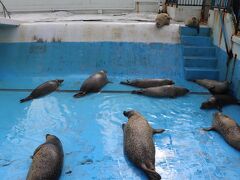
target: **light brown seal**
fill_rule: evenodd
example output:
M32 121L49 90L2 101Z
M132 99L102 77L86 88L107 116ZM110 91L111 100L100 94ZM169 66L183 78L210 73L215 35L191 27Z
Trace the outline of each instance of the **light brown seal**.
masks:
M170 24L170 20L173 19L166 13L160 13L159 15L158 13L155 19L156 24L157 28L160 28L164 26L165 25L169 25Z
M196 17L194 16L189 18L185 21L185 25L189 27L194 28L196 29L198 34L199 34L200 28L200 20Z

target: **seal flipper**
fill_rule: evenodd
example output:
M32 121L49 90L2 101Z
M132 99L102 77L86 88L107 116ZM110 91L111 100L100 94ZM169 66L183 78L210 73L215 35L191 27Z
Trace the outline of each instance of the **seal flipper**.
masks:
M127 81L121 81L120 84L129 85L130 85L130 84L129 80L125 80Z
M146 165L142 163L140 167L141 167L144 172L146 173L149 178L149 179L154 180L160 180L161 178L161 177L154 169L150 169L146 167Z
M211 127L207 128L201 128L205 131L215 131L215 128L214 127Z
M159 134L164 132L166 130L162 129L153 129L153 134Z
M217 105L217 110L220 112L222 112L222 105L220 104Z
M124 130L125 124L124 122L122 125L122 130Z
M88 93L81 91L80 92L74 95L73 97L75 98L79 98L84 96Z
M198 25L196 29L197 29L197 34L199 34L200 30L200 26Z
M134 90L130 93L135 94L143 94L143 90Z
M32 156L30 157L33 158L36 153L41 149L43 145L44 145L46 144L42 144L36 148Z
M20 100L20 104L21 103L32 100L34 98L30 96L29 96L25 98Z
M212 93L213 93L213 91L215 88L215 86L211 86L207 89Z

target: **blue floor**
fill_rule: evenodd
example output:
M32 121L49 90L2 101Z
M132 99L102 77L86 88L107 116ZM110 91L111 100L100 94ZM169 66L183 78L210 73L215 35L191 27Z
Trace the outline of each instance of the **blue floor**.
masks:
M210 127L212 120L212 115L214 111L204 111L199 109L201 103L207 99L209 95L189 95L175 99L156 99L142 96L127 94L93 94L80 99L76 99L72 98L73 93L67 93L55 92L43 98L20 104L19 100L27 95L27 92L6 92L0 91L0 117L1 121L0 126L0 179L9 180L15 179L20 180L25 179L31 162L30 157L37 146L45 141L45 134L50 133L58 136L62 141L65 154L64 165L61 180L76 180L80 179L84 180L93 179L132 179L136 180L141 179L147 179L143 173L136 168L124 157L123 150L123 136L121 124L127 120L122 114L123 111L133 109L142 113L154 128L163 128L167 130L162 134L154 136L156 151L156 169L163 179L173 180L182 179L216 179L237 180L240 176L240 153L227 144L220 135L214 132L202 132L201 127ZM43 78L34 78L30 79L26 77L18 81L10 78L0 81L1 88L31 88L50 78L47 77ZM61 89L78 89L82 81L74 77L67 77ZM224 114L229 115L240 123L240 106L230 106L223 109ZM126 77L110 77L110 80L117 83L107 85L104 89L128 90L133 89L126 86L119 85L118 82ZM183 80L175 79L178 85L186 86L193 91L203 91L203 89L194 84ZM70 175L65 173L71 171Z

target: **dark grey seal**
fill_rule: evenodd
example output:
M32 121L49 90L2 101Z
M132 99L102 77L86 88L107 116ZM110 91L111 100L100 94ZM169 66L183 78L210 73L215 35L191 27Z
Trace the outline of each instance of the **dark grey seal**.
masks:
M220 111L221 111L223 106L227 105L231 105L238 104L239 106L240 102L234 97L229 95L222 94L224 95L214 95L209 98L206 102L203 102L200 108L203 109L214 109L214 108L219 110Z
M42 84L33 90L31 94L27 97L23 99L20 100L21 103L34 99L44 96L53 92L56 91L61 84L64 80L51 80L49 81L48 81Z
M150 180L157 180L161 179L161 177L155 170L155 147L154 145L152 136L157 133L161 133L165 130L161 129L153 129L141 114L135 111L124 111L123 114L128 118L128 122L122 125L124 136L124 152L131 162L132 162L138 167L144 171Z
M60 177L62 169L63 163L64 153L63 155L63 150L61 142L57 137L53 135L47 134L46 137L46 142L38 147L34 152L33 156L32 157L32 163L27 176L27 180L58 180Z
M144 88L155 87L166 85L172 85L175 83L171 80L167 79L138 79L130 81L128 80L120 82L121 84L128 85L140 88Z
M179 96L183 96L189 92L189 90L185 88L172 85L164 85L166 86L155 87L147 88L139 90L136 90L132 91L132 94L141 94L147 96L163 98L164 97L174 98Z
M205 79L199 79L197 80L193 80L193 82L195 82L200 85L206 88L213 94L224 94L228 93L229 89L229 83L226 81L220 81Z
M223 136L223 137L227 143L238 150L240 150L240 126L232 119L230 117L223 114L219 112L215 112L217 113L214 113L214 118L213 122L212 127L208 128L204 128L203 130L208 131L216 131Z
M81 87L79 92L73 96L76 98L78 98L84 96L89 93L95 92L99 92L107 83L110 83L110 81L108 80L106 72L102 70L92 75L84 81Z

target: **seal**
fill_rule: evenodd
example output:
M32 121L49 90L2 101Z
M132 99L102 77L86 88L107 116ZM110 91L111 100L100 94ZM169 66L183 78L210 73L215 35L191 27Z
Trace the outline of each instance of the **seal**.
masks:
M138 94L147 96L156 97L162 98L165 97L173 98L186 95L189 91L189 90L185 88L172 85L164 85L166 86L154 87L148 88L137 90L132 91L132 94Z
M85 80L82 85L79 92L73 96L76 98L78 98L84 96L89 93L95 92L99 92L107 83L111 83L110 82L107 77L106 71L101 70L101 71L98 72L92 75Z
M124 152L131 162L144 171L150 180L157 180L161 179L161 177L155 170L155 147L153 141L153 137L152 139L153 134L160 133L164 132L164 129L153 129L149 124L145 118L139 113L135 111L125 111L123 112L124 116L128 118L128 122L122 125L124 137Z
M165 25L169 25L170 24L170 20L173 19L166 13L160 13L159 15L158 13L155 19L156 24L157 28L160 28L164 26Z
M167 79L138 79L130 81L128 80L120 82L120 84L128 85L140 88L144 88L155 87L166 85L172 85L175 83L171 80Z
M222 107L226 105L234 105L236 104L240 105L240 103L235 97L228 95L222 94L224 95L214 95L209 98L206 102L203 102L200 108L203 109L212 109L216 108L217 109L220 111L222 111Z
M199 34L200 28L200 22L198 18L194 16L189 18L185 21L185 25L189 27L194 28L196 29L198 34Z
M58 180L61 174L63 163L63 159L64 157L62 145L61 141L55 136L53 135L47 134L46 137L46 142L42 144L35 150L33 155L32 158L32 163L28 172L27 179L28 180Z
M53 92L56 91L61 84L64 80L60 80L56 79L58 80L51 80L44 83L40 85L32 91L30 95L29 96L25 98L20 100L21 103L34 99L44 96Z
M217 112L213 114L214 119L212 125L212 127L208 128L203 128L203 130L208 131L215 131L222 135L226 142L233 147L238 150L240 150L240 127L236 122L236 121L225 115L219 112Z
M228 93L229 89L229 83L226 81L220 81L205 79L196 79L198 80L194 80L192 81L206 88L213 94L224 94Z

